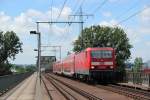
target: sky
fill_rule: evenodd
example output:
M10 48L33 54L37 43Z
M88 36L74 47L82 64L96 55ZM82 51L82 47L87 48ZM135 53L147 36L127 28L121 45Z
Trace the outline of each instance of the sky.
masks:
M84 14L92 14L93 16L88 17L84 17L84 28L93 25L99 25L112 26L117 25L125 30L130 41L133 46L131 50L132 55L131 56L130 61L133 61L137 57L142 57L144 62L150 60L150 52L149 54L150 46L150 0L67 0L63 8L64 0L0 0L0 31L12 31L16 32L20 39L23 43L23 53L19 53L14 61L10 60L12 63L19 64L35 64L36 60L37 53L33 50L37 48L37 35L30 35L30 31L36 30L36 21L66 21L70 20L75 21L79 21L78 17L74 18L75 17L68 17L69 15L78 14L80 6L82 5L82 9ZM62 46L62 58L66 57L67 52L72 50L73 46L73 41L77 39L80 31L79 24L70 24L72 25L64 24L40 24L40 30L42 37L42 45L49 45L54 46L52 45ZM59 59L59 50L60 49L56 48L57 54L54 53L54 48L42 48L42 56L47 55L52 56L56 55ZM129 17L133 15L137 16ZM122 21L124 23L118 23ZM62 7L63 9L61 13ZM130 20L125 20L128 19Z

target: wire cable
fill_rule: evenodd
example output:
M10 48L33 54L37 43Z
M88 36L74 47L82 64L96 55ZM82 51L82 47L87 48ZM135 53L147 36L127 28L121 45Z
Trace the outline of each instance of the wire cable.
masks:
M122 20L115 25L113 26L116 26L123 23L127 21L133 17L141 13L147 9L150 8L150 5L148 6L143 9L138 11L126 18Z
M127 13L136 7L137 7L137 6L139 2L139 0L138 0L134 3L136 4L134 4L122 13L117 16L116 19L118 19L122 17L122 15L126 14Z
M61 15L62 12L67 2L67 0L65 0L63 4L59 14L57 18L56 17L56 22L58 20Z
M51 0L51 23L53 19L53 13L52 15L53 11L53 0Z
M79 6L80 4L81 3L76 0L77 1L73 7L72 11L74 11L78 8L78 4Z
M78 8L79 10L82 5L83 7L83 5L85 1L86 0L82 0L82 1L76 3L74 7L73 8L73 9L75 13L73 14L76 14L78 10ZM73 17L71 17L70 20L71 22L73 19ZM67 23L64 27L66 28ZM76 6L79 4L79 7ZM70 24L69 27L71 26ZM69 20L68 19L68 21L69 21Z
M81 7L82 7L85 1L86 0L82 0L78 8L76 9L74 14L76 14L80 8Z
M95 11L94 9L92 13L95 13L105 5L109 0L104 0L96 9L95 7Z

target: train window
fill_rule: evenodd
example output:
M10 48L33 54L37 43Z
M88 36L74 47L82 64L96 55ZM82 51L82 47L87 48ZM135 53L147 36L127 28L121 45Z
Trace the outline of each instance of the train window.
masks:
M94 58L112 58L112 51L106 50L101 50L97 51L93 51L91 52L91 56Z

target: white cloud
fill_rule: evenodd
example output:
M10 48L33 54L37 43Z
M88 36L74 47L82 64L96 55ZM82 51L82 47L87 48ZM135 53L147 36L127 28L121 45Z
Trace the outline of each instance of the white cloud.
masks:
M148 46L143 45L146 47L142 48L142 45L138 46L140 47L137 46L132 49L131 50L131 55L132 59L131 59L133 62L136 57L142 57L143 61L145 62L149 60L150 60L149 51L150 47Z
M12 17L8 15L4 12L0 12L0 30L3 31L13 31L17 33L17 34L21 39L21 40L23 43L24 44L23 47L24 52L21 54L21 53L15 58L17 58L15 62L18 63L26 63L28 64L33 63L33 60L36 54L33 50L35 48L32 45L34 44L36 47L35 41L31 39L32 37L33 36L29 36L29 31L34 30L36 30L36 21L50 21L51 17L51 11L49 10L45 12L37 11L39 10L30 9L26 11L21 13L20 15L13 17ZM61 37L63 35L67 32L67 29L61 26L58 26L57 24L52 26L53 31L51 36L57 36ZM71 8L67 7L64 7L64 8L59 19L60 20L67 20L69 14L70 15L71 13ZM50 28L48 24L40 24L40 32L44 33L42 35L49 33L49 28ZM53 11L53 20L56 20L57 17L60 12L60 9L54 7L52 13ZM69 44L65 44L66 47ZM35 36L34 38L36 39Z
M9 21L11 19L8 15L7 17L4 12L0 12L0 19L2 23L5 22Z
M150 42L146 39L144 38L149 38L150 36L150 22L149 24L150 20L150 7L149 9L146 5L145 8L145 10L139 14L138 18L139 26L136 26L136 28L128 29L128 33L130 37L133 37L130 40L132 39L133 43L134 49L132 49L132 58L141 57L142 57L144 61L146 61L150 59L149 52L150 46Z
M35 22L38 21L48 21L50 20L51 12L50 10L46 12L42 12L37 10L31 9L30 9L25 12L21 13L20 15L15 17L11 17L7 15L3 12L0 12L0 28L3 32L4 31L12 30L19 34L24 34L25 32L25 34L29 32L31 30L36 29L36 25ZM60 19L67 20L68 16L71 12L71 9L68 7L64 7L64 8L61 14ZM57 17L59 12L60 12L60 9L56 8L53 8L53 18L55 21ZM55 30L56 34L58 29L59 34L63 29L61 27L55 26L55 29L56 31ZM43 27L45 30L45 25L43 24L40 25L41 31Z
M33 51L34 47L30 45L24 45L23 48L24 52L23 53L19 53L16 57L16 59L15 63L20 64L33 64L34 63L35 64L37 59L35 57L37 56L37 52L35 52ZM12 63L14 62L12 61L11 61Z
M131 44L134 45L135 45L141 42L141 37L140 39L141 35L142 34L138 34L140 33L133 29L126 29L127 33L129 39Z
M140 32L146 34L144 33L150 34L150 22L149 24L150 20L150 7L145 7L145 9L139 16L140 30L139 29Z
M4 12L0 12L0 28L2 31L5 30L7 30L5 31L9 30L9 27L7 27L11 25L11 20L12 20L10 16L7 16Z
M150 47L150 41L147 41L145 44L145 45Z
M67 19L69 14L71 14L72 10L68 7L65 7L62 12L61 14L61 18L62 17L65 19Z
M99 25L108 26L115 27L116 24L117 26L118 22L115 20L113 19L109 21L103 21L99 23ZM119 24L118 26L120 26Z
M141 21L145 22L150 21L150 7L146 7L143 9L145 9L140 15Z
M111 17L112 15L112 13L108 11L106 11L101 14L105 17Z

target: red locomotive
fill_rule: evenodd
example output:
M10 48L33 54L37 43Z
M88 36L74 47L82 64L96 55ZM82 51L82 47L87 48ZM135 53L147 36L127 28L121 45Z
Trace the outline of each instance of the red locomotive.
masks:
M87 80L93 79L108 80L112 79L115 68L116 68L115 63L115 50L112 48L108 47L104 48L105 47L101 48L88 48L85 50L78 53L72 54L70 55L61 62L58 62L54 63L53 68L53 72L56 73L62 74L73 77L86 79Z

